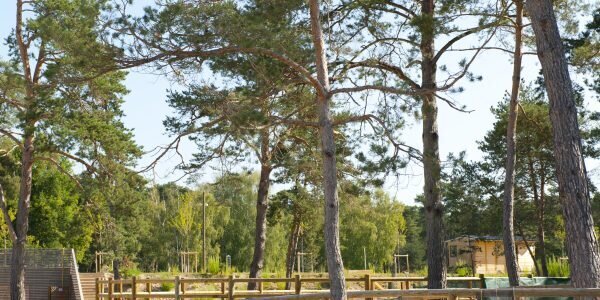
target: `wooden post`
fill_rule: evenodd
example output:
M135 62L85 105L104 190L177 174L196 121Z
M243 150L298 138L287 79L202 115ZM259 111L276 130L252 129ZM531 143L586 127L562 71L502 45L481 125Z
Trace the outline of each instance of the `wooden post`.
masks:
M181 294L185 294L185 289L186 291L185 286L185 282L181 282Z
M299 295L300 293L301 295L301 278L299 274L298 273L295 277L295 282L294 286L295 290L295 294Z
M48 299L51 300L52 298L52 287L50 286L48 286Z
M146 285L146 292L150 295L152 292L152 287L150 282L147 282ZM146 300L150 300L150 298L146 298Z
M406 289L409 290L410 290L411 286L410 285L410 281L407 280L405 283L406 285Z
M123 291L123 279L119 279L119 292L122 297Z
M473 288L473 282L469 280L468 283L468 288L471 289Z
M259 281L258 284L259 294L262 294L263 292L263 281Z
M109 300L113 300L113 293L114 285L113 280L114 279L110 278L108 280L108 298Z
M234 286L233 275L230 275L228 279L228 298L229 300L233 300L234 298Z
M457 296L453 294L449 294L448 296L448 300L457 300Z
M364 278L365 291L369 291L373 289L372 288L370 274L366 274ZM365 298L365 300L373 300L373 298Z
M132 300L136 300L137 293L137 289L136 276L133 276L132 279L132 289L131 287L132 295Z
M225 281L221 281L221 294L224 295L225 293ZM225 300L225 298L220 298L223 300Z
M480 289L483 289L485 285L485 275L483 274L479 274L480 282Z
M95 298L96 300L100 300L100 295L99 295L101 291L100 286L99 280L101 279L97 278L95 280L95 294L96 294Z
M179 276L176 276L175 279L175 298L176 300L180 300L180 280Z

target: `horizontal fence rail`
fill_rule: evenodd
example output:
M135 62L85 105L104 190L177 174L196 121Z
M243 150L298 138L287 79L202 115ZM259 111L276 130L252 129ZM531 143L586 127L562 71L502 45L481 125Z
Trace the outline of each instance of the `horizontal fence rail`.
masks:
M106 280L102 279L96 279L96 300L105 299L180 299L219 298L224 299L273 297L292 297L309 297L328 298L329 290L319 288L315 290L314 285L328 285L329 278L302 278L297 274L294 278L235 278L231 276L227 278L182 278L178 276L173 279L146 279L134 277L130 279L114 280L110 278ZM413 289L415 284L426 282L427 277L372 277L367 274L363 277L355 278L347 278L345 281L358 283L364 290L350 292L355 293L404 291ZM450 277L448 283L461 283L467 287L465 290L477 291L483 287L483 280L478 277ZM257 290L236 290L236 288L250 282L257 282ZM268 289L268 284L290 284L291 289ZM172 291L157 291L157 285L174 286ZM190 289L191 285L207 287L211 284L214 290L202 290ZM388 290L381 285L386 284L396 284L397 290ZM360 294L354 298L363 298L384 297L375 295L371 296L364 296ZM307 287L313 285L313 290ZM413 290L418 293L423 290Z
M420 298L430 298L430 297L451 299L464 298L472 298L481 299L485 297L493 298L498 297L509 297L513 299L517 299L521 297L600 297L600 288L546 288L540 287L536 288L526 287L519 287L515 288L487 289L452 289L430 290L425 289L415 290L390 290L368 291L348 291L348 298L397 298L401 297ZM253 300L311 300L329 298L329 293L321 292L323 293L317 293L297 295L290 295L270 297L260 297L250 298Z

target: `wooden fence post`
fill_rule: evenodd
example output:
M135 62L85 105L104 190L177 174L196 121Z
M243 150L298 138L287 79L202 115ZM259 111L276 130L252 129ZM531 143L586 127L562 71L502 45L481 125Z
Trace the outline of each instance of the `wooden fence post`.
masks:
M100 300L100 291L101 293L100 287L99 278L96 278L95 281L95 298L96 300Z
M295 290L295 294L299 295L300 293L301 295L301 278L299 274L298 274L296 275L295 276L295 282L294 286Z
M179 284L181 284L181 294L185 294L186 291L185 286L185 281L183 281ZM179 278L182 279L184 278Z
M114 285L113 280L114 279L110 278L108 280L108 298L109 300L113 300L113 293Z
M224 295L225 295L225 281L221 281L221 294ZM221 298L221 300L225 300L225 298Z
M52 287L50 286L48 286L48 299L51 300L52 298Z
M175 298L176 300L180 300L180 280L179 276L176 276L175 279Z
M485 283L485 275L483 274L479 274L479 279L480 277L479 282L480 280L479 284L479 288L481 289L484 289ZM476 299L482 300L483 298L484 297L478 296L477 295Z
M228 279L228 298L229 300L233 300L234 298L234 284L233 275L230 275Z
M371 281L370 274L366 274L364 279L365 291L369 291L372 290L372 286ZM373 298L365 298L365 300L373 300Z
M263 292L263 281L259 281L258 284L259 294L262 294Z
M131 287L132 295L132 300L136 300L137 292L137 283L136 276L133 276L132 279L132 289Z
M146 292L150 295L152 292L152 287L150 282L147 282L146 285ZM150 298L146 298L146 300L150 300Z

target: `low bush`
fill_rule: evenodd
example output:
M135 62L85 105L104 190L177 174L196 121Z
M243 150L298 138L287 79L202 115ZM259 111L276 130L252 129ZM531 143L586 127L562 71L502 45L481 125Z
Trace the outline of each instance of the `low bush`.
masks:
M569 261L559 259L559 258L553 256L549 258L548 259L547 264L548 272L548 276L551 277L569 277L570 275L570 268L568 262Z

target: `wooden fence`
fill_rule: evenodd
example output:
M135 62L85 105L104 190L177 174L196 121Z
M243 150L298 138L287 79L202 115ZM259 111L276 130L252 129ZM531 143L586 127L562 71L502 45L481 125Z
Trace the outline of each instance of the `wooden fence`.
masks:
M459 298L479 299L488 298L494 299L500 297L515 299L527 297L600 297L600 288L547 288L539 287L535 288L529 287L518 287L516 288L486 289L450 289L430 290L424 289L414 290L410 290L348 291L348 298L362 298L366 299L383 298L404 298L431 299L442 299L455 300ZM325 299L329 297L329 293L315 293L311 294L292 295L269 297L257 297L251 299L253 300L310 300Z
M302 278L298 274L293 278L235 278L231 276L227 278L182 278L178 276L173 279L142 279L134 277L126 280L116 280L110 279L106 280L96 279L96 300L105 299L183 299L206 298L218 298L231 300L239 298L286 296L293 295L297 296L303 294L328 293L328 290L318 289L306 289L307 285L322 284L329 284L329 278ZM428 281L426 277L373 277L366 275L359 278L346 278L347 283L354 282L364 288L359 292L381 290L377 292L386 291L382 284L389 283L396 283L401 290L410 290L415 283L420 283ZM478 277L454 277L448 278L448 282L461 282L471 290L474 286L478 290L483 287L483 280ZM288 290L266 289L264 284L278 284L293 283L293 289ZM245 285L250 282L257 282L258 290L236 290L236 283ZM220 289L212 291L208 290L201 291L188 289L193 285L211 285L220 287ZM156 285L173 285L173 291L156 291L152 288ZM322 296L319 298L328 298Z

